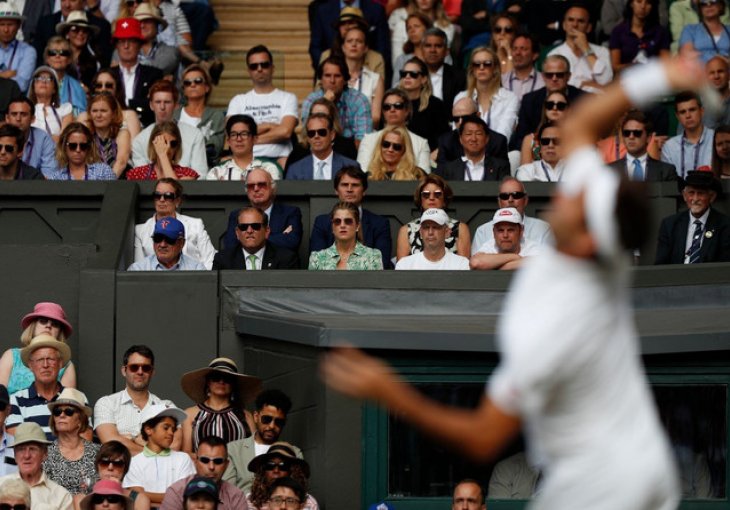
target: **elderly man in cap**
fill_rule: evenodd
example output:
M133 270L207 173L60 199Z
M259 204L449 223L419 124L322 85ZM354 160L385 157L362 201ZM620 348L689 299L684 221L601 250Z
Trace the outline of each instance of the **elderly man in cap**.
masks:
M64 388L58 381L59 370L66 365L70 358L71 352L67 344L47 334L41 334L32 339L28 345L21 350L21 358L23 362L33 373L35 381L27 388L16 392L10 396L11 412L6 424L9 433L16 435L15 430L22 422L32 422L39 425L49 439L54 439L49 424L51 411L46 405L57 398ZM87 440L92 440L92 431L90 429L81 434Z
M15 432L15 455L18 466L18 472L4 476L0 478L0 486L7 480L21 479L30 486L31 496L31 510L71 510L73 506L72 498L69 492L63 487L47 478L42 467L47 455L47 445L50 444L40 426L35 423L27 422L19 426Z
M420 222L420 233L423 243L423 251L400 259L396 265L395 270L469 270L469 259L446 250L444 241L449 233L448 221L449 217L443 209L431 208L423 212Z
M688 209L663 219L659 233L655 264L689 264L709 262L723 262L730 261L730 218L711 207L722 190L720 183L711 172L699 171L690 171L683 183L682 196Z
M33 47L26 43L17 39L18 32L24 19L13 2L0 2L0 77L14 80L22 91L28 90L31 77L36 66L37 54Z
M515 269L519 267L524 257L536 255L540 250L539 246L524 238L523 233L524 229L522 217L516 208L510 207L497 210L492 220L493 230L493 239L484 243L470 259L470 269L485 270L499 269L504 270Z
M5 423L10 411L9 396L7 388L0 383L0 472L0 476L11 474L17 472L17 464L14 457L14 437L5 430Z
M156 221L152 237L153 241L154 254L130 265L127 271L159 271L182 270L206 270L205 266L199 261L182 253L185 242L185 227L177 218L165 217Z

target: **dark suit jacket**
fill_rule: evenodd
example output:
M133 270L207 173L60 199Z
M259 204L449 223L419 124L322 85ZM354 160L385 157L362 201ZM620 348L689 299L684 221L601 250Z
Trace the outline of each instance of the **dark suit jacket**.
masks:
M368 247L380 250L382 254L384 268L393 268L390 260L392 249L392 244L389 221L385 218L375 214L363 208L360 228L362 229L363 239L363 244ZM310 253L316 251L322 250L331 246L334 242L334 236L329 214L318 215L315 220L310 239L310 245L309 249Z
M443 75L443 90L442 99L448 111L450 112L452 107L455 96L466 89L466 80L464 72L459 68L448 64L444 64Z
M674 165L654 159L647 155L647 160L645 181L649 182L670 181L677 181L678 177ZM626 156L609 164L610 167L615 169L620 172L623 177L627 177Z
M61 22L61 12L60 11L41 17L38 21L34 38L32 43L37 52L38 58L38 63L43 62L44 51L48 41L51 37L56 35L56 25ZM102 66L108 66L110 61L113 50L111 43L112 36L110 23L106 20L87 13L89 23L99 28L99 33L94 39L94 43L99 52L98 56ZM26 7L30 3L36 4L33 2L26 2Z
M462 146L459 137L458 130L454 130L443 134L439 139L438 147L437 164L443 164L460 158L464 155ZM508 142L505 136L488 128L488 141L485 151L488 156L492 156L503 160L508 161Z
M0 115L2 115L2 120L4 121L10 102L15 99L20 98L22 95L17 82L11 79L5 78L0 78Z
M686 241L690 218L690 213L686 210L663 219L660 227L655 264L683 264L686 251ZM701 246L699 262L725 262L730 261L730 218L711 208L705 227L705 231ZM711 237L706 236L711 232Z
M269 220L270 236L269 234L268 242L280 247L293 251L297 251L301 242L303 230L301 210L297 207L287 205L275 202L272 208ZM230 212L227 230L224 239L224 247L228 248L239 245L235 233L237 225L238 209ZM291 230L287 233L283 232L291 226Z
M510 174L510 166L508 161L495 158L490 156L485 156L485 170L483 180L488 181L499 181ZM466 163L460 159L457 159L438 166L434 173L449 181L465 181L465 173Z
M265 248L264 255L261 267L262 270L283 269L296 269L300 268L298 256L295 252L284 248L278 247L267 241ZM246 270L246 265L241 245L237 244L217 253L214 258L212 270L218 270L233 269Z
M539 126L544 102L547 95L547 89L544 87L526 94L522 98L520 108L518 115L518 122L509 144L510 150L520 150L523 139L527 134L534 133ZM567 93L569 102L572 103L585 92L575 87L568 85Z
M310 155L302 159L291 165L287 171L285 179L289 180L313 180L314 176L314 168L313 157L310 153ZM335 152L333 156L331 173L333 179L338 171L345 166L355 166L359 168L359 163L351 159L345 157Z
M134 92L134 96L128 100L129 107L135 110L138 114L144 128L154 122L154 115L149 106L148 90L153 83L163 78L163 72L158 68L141 64L138 64L137 71L139 75ZM122 86L122 95L127 99L124 92L123 79L118 66L112 68L117 69L119 73L119 79Z

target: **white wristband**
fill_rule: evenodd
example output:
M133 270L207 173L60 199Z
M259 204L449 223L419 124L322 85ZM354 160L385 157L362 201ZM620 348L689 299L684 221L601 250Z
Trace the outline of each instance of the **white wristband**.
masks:
M648 105L663 97L672 93L672 89L670 85L664 68L661 62L657 60L653 60L647 64L634 66L622 73L621 78L621 85L632 104L640 108Z

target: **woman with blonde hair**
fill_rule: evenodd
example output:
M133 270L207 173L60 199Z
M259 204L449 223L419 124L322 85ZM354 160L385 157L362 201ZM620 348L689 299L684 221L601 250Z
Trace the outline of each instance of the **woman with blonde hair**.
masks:
M110 166L118 178L126 169L131 155L131 136L128 130L123 126L124 118L123 110L115 97L111 93L103 92L91 96L88 106L86 124L92 133L94 144L102 162Z
M385 180L419 180L425 173L415 165L415 159L409 135L405 128L398 126L390 126L383 129L378 141L378 148L374 152L373 157L368 168L369 179L374 181Z
M484 46L474 48L471 54L467 80L467 89L456 96L454 103L465 97L470 97L477 103L480 117L487 123L489 128L502 134L509 140L516 125L519 104L519 100L513 92L501 87L501 65L498 57L494 50Z
M56 159L58 163L58 169L46 176L50 180L116 180L117 176L109 165L101 161L92 137L92 133L86 125L78 122L72 122L62 131L56 150Z
M408 5L394 10L389 17L388 22L391 32L391 45L392 53L391 55L393 67L395 70L398 58L403 52L404 43L408 40L405 23L409 15L418 12L424 14L433 22L434 26L445 32L447 36L447 44L450 48L453 43L456 30L454 25L450 22L444 10L442 0L408 0Z
M182 154L181 135L176 123L169 120L160 124L156 124L151 133L148 144L148 156L151 163L131 169L126 176L126 180L156 180L163 177L185 180L196 180L201 176L194 169L177 164Z

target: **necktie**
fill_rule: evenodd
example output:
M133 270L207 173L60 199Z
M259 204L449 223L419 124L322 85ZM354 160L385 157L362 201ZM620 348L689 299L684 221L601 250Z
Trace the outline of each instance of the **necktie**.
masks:
M323 180L325 179L324 172L324 167L327 163L323 161L319 161L317 164L317 168L315 172L315 180Z
M634 167L632 175L632 180L637 181L643 181L643 172L641 164L639 160L638 159L634 159Z
M699 262L701 245L702 235L702 224L700 220L695 220L694 223L695 227L694 232L692 238L692 242L689 251L689 263L691 264Z
M251 270L257 270L258 268L256 263L257 261L257 257L255 254L251 254L247 256L247 258L250 263Z

